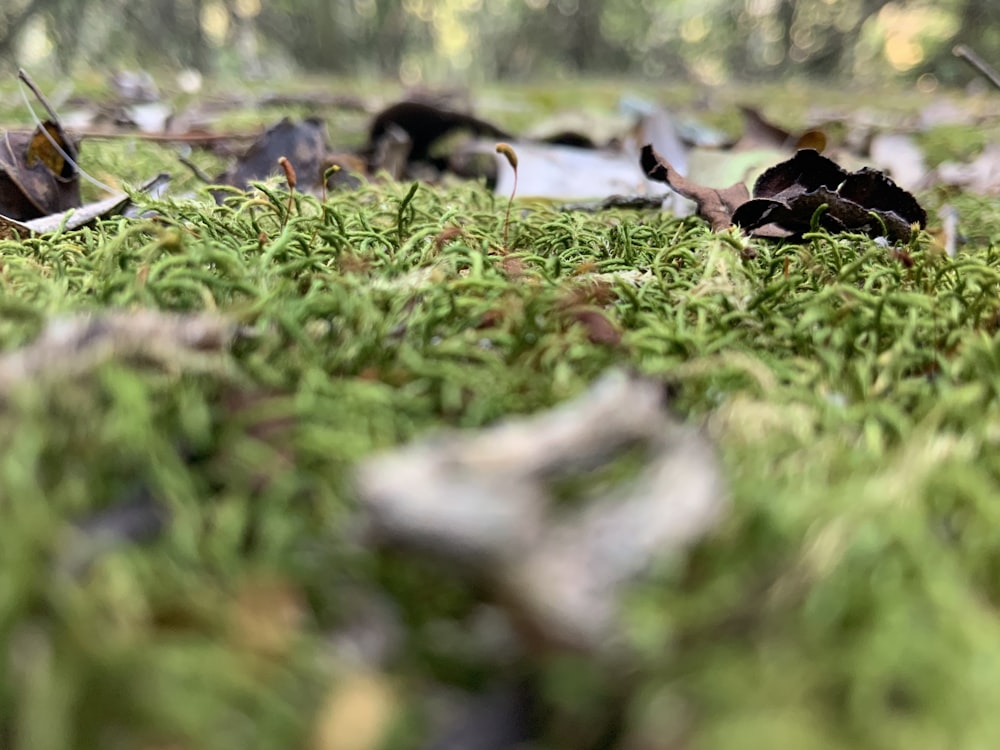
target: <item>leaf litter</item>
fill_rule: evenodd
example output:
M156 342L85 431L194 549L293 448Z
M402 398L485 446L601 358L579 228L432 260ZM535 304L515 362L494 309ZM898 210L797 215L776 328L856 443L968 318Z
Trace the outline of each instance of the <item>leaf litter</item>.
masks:
M742 182L722 190L704 187L684 178L651 147L647 145L642 152L642 164L650 176L666 183L680 193L696 202L699 215L708 220L714 231L721 231L735 224L752 236L782 238L801 236L808 230L821 226L832 232L857 232L873 237L884 237L891 242L908 243L915 229L926 227L926 213L911 194L903 190L881 172L868 168L849 173L834 162L812 149L801 149L792 158L770 168L757 179L751 196Z

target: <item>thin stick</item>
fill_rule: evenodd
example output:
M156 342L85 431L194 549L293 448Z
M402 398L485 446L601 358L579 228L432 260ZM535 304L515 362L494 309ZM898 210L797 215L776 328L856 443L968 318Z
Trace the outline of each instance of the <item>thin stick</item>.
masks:
M196 164L186 157L178 155L177 160L183 165L189 169L197 179L206 184L215 184L214 180Z
M28 74L23 68L19 68L18 73L18 78L27 85L32 92L44 107L48 113L50 118L55 122L59 122L59 119L53 108L44 95L38 88Z
M963 44L959 44L954 47L952 51L953 55L963 60L973 67L982 75L987 78L994 87L1000 90L1000 73L983 59L969 47Z
M74 153L71 155L54 139L35 112L22 86L19 91L27 109L41 134L48 140L50 144L67 162L71 164L78 174L95 186L107 192L112 193L116 192L113 188L91 176L80 167L75 157L75 152L69 139L67 137L67 144ZM57 124L61 133L62 128L58 117L51 106L24 70L19 68L18 77L35 95L46 109L53 122Z

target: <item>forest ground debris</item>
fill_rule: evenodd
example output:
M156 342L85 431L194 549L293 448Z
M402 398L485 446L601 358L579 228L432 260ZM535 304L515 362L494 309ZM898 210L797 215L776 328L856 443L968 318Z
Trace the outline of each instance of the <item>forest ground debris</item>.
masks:
M517 200L517 249L500 257L502 204L480 185L434 188L387 184L331 193L325 203L296 191L290 216L285 192L254 198L145 200L156 220L115 218L45 237L0 240L0 343L7 358L23 353L60 316L208 315L256 332L233 340L218 326L209 355L228 341L224 367L185 368L109 356L56 379L31 366L0 414L0 659L0 745L60 749L102 746L229 748L301 747L326 732L329 702L359 669L379 686L380 716L398 717L390 748L421 746L441 695L488 693L498 679L521 676L532 684L540 723L532 729L553 747L582 748L613 735L640 748L663 724L706 747L986 747L1000 735L1000 626L990 603L1000 600L995 500L1000 490L996 437L1000 416L1000 216L993 199L950 194L965 240L951 259L923 232L916 232L902 259L867 237L816 229L793 244L754 240L751 258L696 218L680 219L659 211L562 212L544 202ZM655 567L621 605L622 633L638 659L627 675L584 654L519 653L493 603L451 567L358 544L359 501L352 473L364 459L443 429L482 429L502 419L539 413L578 396L611 367L626 367L665 385L672 412L716 444L731 503L719 530L681 559ZM51 563L76 525L98 514L141 485L171 519L154 543L116 545L72 577ZM403 632L394 657L356 666L365 649L340 646L366 595L380 603L385 632ZM164 153L142 143L126 155L118 142L93 149L97 173L158 173ZM614 346L596 340L559 306L586 293L590 274L603 280L589 301L622 332ZM223 398L235 379L275 395L234 411ZM277 421L287 426L279 445L247 426ZM925 195L932 222L944 196ZM437 243L444 226L463 230Z

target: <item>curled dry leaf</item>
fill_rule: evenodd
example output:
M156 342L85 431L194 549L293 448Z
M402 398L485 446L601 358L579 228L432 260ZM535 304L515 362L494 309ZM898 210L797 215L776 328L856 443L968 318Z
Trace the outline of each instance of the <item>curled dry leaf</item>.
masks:
M794 236L810 230L815 217L820 226L832 232L857 232L873 237L883 236L891 241L908 242L915 226L923 229L926 225L926 213L913 196L898 186L882 172L868 168L849 173L834 162L811 149L803 149L790 159L767 170L756 181L753 192L754 198L737 208L731 220L745 231L762 236Z
M735 224L751 236L779 238L797 236L809 230L814 223L832 232L854 232L901 242L909 241L915 227L926 227L926 213L914 197L877 169L866 168L849 173L833 161L812 149L801 149L793 157L766 170L755 182L752 199L741 182L723 190L701 186L683 177L649 145L642 152L642 165L650 177L665 182L678 192L696 202L699 215L709 221L714 232Z

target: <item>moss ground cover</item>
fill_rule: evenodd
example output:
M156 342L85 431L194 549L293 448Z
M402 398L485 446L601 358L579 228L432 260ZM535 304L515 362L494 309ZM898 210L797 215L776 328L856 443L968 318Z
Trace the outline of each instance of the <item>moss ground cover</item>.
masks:
M652 212L562 212L554 205L517 200L504 247L505 200L477 185L437 188L402 183L333 194L324 202L271 189L216 207L201 199L146 202L154 215L41 238L0 242L0 345L7 351L28 344L54 316L108 310L218 311L242 326L232 352L155 362L114 358L91 371L61 377L59 367L4 394L0 422L0 747L48 750L101 747L258 748L324 746L315 737L346 670L331 646L372 591L393 601L407 632L400 650L382 669L394 717L387 747L424 747L428 725L419 696L429 682L479 689L496 677L495 666L441 638L441 622L459 631L478 593L447 572L375 553L356 541L351 470L365 456L444 426L475 427L561 403L613 364L633 368L668 383L678 415L705 428L720 447L734 504L722 530L682 563L657 572L628 602L628 636L642 659L614 680L581 659L537 657L500 669L533 675L541 685L543 747L992 747L1000 734L1000 621L1000 510L1000 237L996 201L957 197L969 242L950 259L923 233L906 248L888 249L864 237L811 233L799 244L773 244L711 234L701 221ZM166 529L150 543L99 548L85 529L117 508L152 498L168 511ZM593 709L612 703L614 719Z

